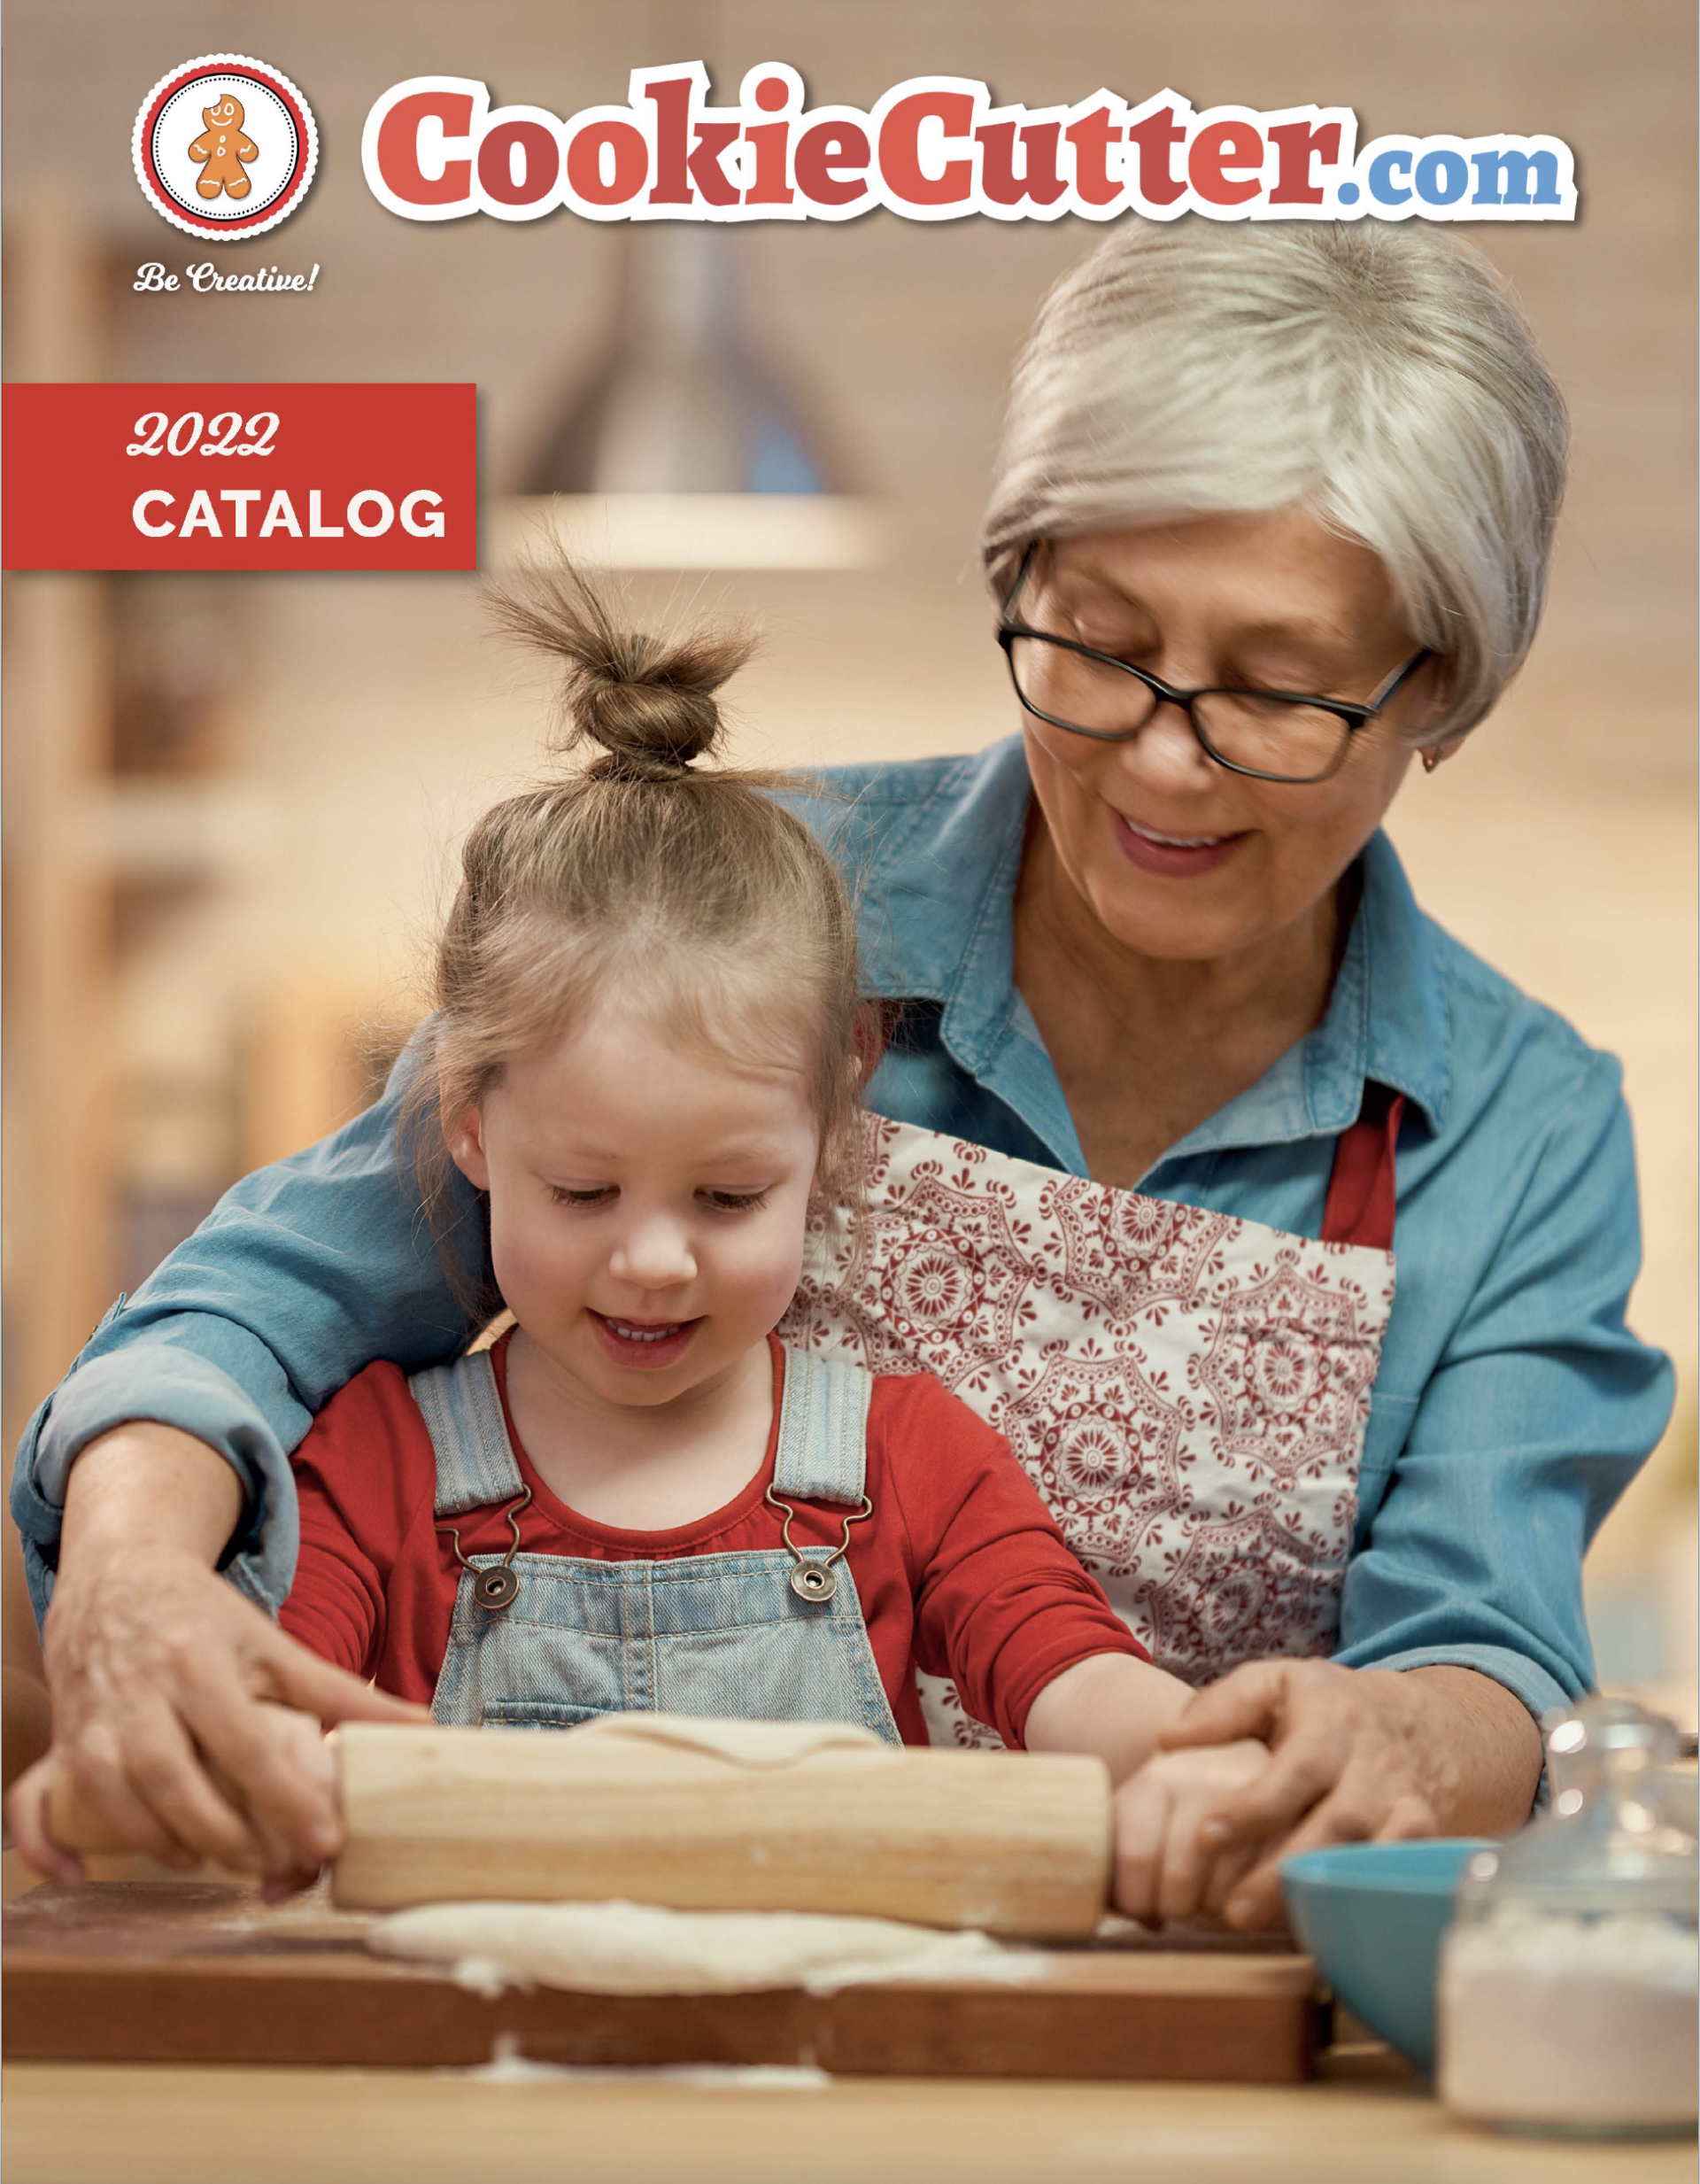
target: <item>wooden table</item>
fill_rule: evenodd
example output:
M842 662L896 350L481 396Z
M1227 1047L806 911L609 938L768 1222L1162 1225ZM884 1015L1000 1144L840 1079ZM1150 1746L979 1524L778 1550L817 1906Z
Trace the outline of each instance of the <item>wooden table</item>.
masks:
M1449 2122L1418 2080L1381 2047L1332 2049L1313 2083L1286 2086L881 2079L755 2083L731 2072L686 2083L662 2076L448 2071L17 2063L3 2072L4 2184L1049 2184L1137 2177L1148 2184L1693 2184L1693 2143L1594 2147L1502 2139ZM158 1880L162 1870L135 1860L100 1862L107 1879Z
M583 2184L1055 2184L1136 2177L1186 2184L1688 2184L1696 2172L1693 2144L1595 2147L1501 2140L1449 2122L1419 2087L1337 2066L1324 2080L1296 2087L963 2084L892 2079L779 2087L563 2078L496 2082L473 2073L13 2064L4 2074L6 2184L475 2184L475 2180Z

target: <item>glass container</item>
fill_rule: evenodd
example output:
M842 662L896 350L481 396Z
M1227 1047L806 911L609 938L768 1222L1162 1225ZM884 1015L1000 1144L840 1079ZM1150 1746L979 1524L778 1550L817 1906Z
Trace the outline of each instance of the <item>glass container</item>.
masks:
M1697 2004L1696 1777L1677 1766L1680 1741L1673 1725L1628 1700L1592 1698L1548 1725L1549 1810L1513 1839L1472 1857L1457 1891L1455 1918L1443 1946L1439 1983L1439 2092L1450 2109L1481 2124L1525 2132L1603 2138L1678 2134L1695 2126L1700 2019Z

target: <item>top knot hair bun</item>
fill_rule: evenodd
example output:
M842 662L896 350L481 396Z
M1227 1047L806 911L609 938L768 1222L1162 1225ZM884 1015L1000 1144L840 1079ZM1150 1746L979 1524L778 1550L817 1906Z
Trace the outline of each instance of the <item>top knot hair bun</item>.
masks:
M715 693L752 655L757 640L747 629L702 626L671 639L619 626L605 592L565 561L551 564L530 563L487 594L491 610L501 628L560 659L565 670L557 747L567 750L588 740L606 754L589 769L590 778L665 782L685 775L697 757L714 752L722 726Z

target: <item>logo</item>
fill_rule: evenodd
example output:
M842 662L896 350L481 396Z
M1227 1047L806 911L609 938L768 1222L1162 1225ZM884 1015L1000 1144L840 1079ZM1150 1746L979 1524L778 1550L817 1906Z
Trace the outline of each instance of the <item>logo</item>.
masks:
M311 109L297 87L273 67L248 57L219 53L184 63L154 86L138 111L133 138L133 160L141 190L164 218L187 234L206 240L242 239L273 228L297 209L310 184L317 160L317 132Z

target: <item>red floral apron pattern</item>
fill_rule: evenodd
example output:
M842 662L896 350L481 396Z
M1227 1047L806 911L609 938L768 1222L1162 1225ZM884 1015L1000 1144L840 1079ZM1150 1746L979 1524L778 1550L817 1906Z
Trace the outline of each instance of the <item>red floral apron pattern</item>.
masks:
M1394 1291L1393 1252L1361 1243L1311 1241L1257 1224L1104 1186L883 1118L869 1117L869 1212L854 1244L838 1222L816 1224L803 1282L779 1333L790 1344L856 1357L877 1373L931 1371L1009 1441L1078 1557L1160 1665L1197 1684L1254 1657L1327 1653L1334 1637L1370 1399ZM933 1740L996 1744L995 1734L964 1714L950 1684L921 1677Z

